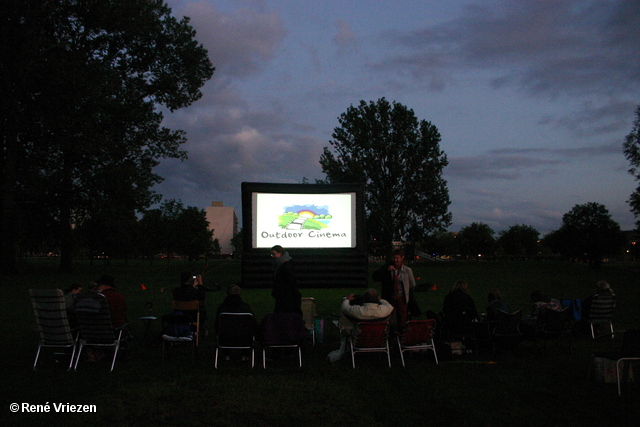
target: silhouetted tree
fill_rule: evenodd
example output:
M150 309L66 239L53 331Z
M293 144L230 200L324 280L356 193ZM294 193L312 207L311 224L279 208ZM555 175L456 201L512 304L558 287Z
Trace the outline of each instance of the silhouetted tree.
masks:
M505 255L522 257L525 256L530 257L536 255L538 250L538 242L540 233L533 227L524 224L520 225L513 225L507 230L499 232L499 237L496 244L501 248Z
M121 206L133 213L151 205L157 198L150 188L162 178L152 171L162 157L186 159L186 153L178 149L186 140L184 132L163 127L160 106L172 111L189 105L201 97L200 88L214 73L206 50L194 40L195 34L186 17L177 21L163 0L59 0L55 1L8 0L2 2L1 23L3 29L2 62L0 69L2 155L0 159L1 202L0 235L0 265L4 271L14 269L19 233L15 231L17 217L34 203L44 200L50 203L52 219L59 227L58 239L61 252L61 267L68 271L72 265L72 226L100 214L92 210L104 196L106 179L113 180L118 192L129 194L134 203ZM124 173L113 173L114 168Z
M563 215L562 226L556 231L551 232L544 238L543 243L567 259L576 259L586 261L593 267L599 267L604 255L617 255L625 243L625 239L617 222L613 220L605 206L594 202L576 205L567 213Z
M450 202L446 182L442 176L443 169L448 164L446 156L439 146L441 138L437 128L426 120L419 121L412 110L396 102L390 103L383 98L368 104L363 101L356 107L351 106L338 119L341 126L335 128L330 142L332 149L325 147L320 162L328 183L360 183L365 185L365 205L367 216L367 226L372 248L379 247L382 253L390 253L393 240L408 240L419 241L431 233L445 229L451 223L451 214L447 212Z
M141 240L145 241L146 253L165 253L170 260L172 255L180 255L187 256L191 260L198 259L199 255L211 253L215 250L212 239L213 231L208 228L209 224L204 210L192 206L184 207L182 202L171 199L165 201L157 208L146 211L140 221L141 227Z
M494 252L495 242L494 236L495 232L487 224L474 222L471 224L461 229L458 235L459 246L461 254L467 257L467 258L479 256L492 256Z
M629 173L635 177L636 181L640 181L640 105L638 105L635 112L636 118L631 132L627 136L624 145L624 152L625 156L630 163ZM640 216L640 184L633 193L632 193L628 202L631 206L631 210L634 214L636 218ZM636 224L638 230L640 230L640 220Z

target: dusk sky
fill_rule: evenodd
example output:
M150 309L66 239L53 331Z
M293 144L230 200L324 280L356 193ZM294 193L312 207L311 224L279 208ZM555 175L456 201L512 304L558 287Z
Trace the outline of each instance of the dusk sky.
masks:
M179 199L188 206L207 207L214 199L234 208L241 217L240 182L298 183L325 177L318 162L340 116L351 105L385 98L413 109L418 119L429 121L438 128L449 164L443 172L448 184L453 222L448 230L457 231L473 222L484 222L497 232L517 224L531 225L543 234L561 227L562 215L578 204L593 202L604 204L623 230L633 229L635 220L626 202L637 184L627 172L629 166L621 147L633 125L635 108L640 102L640 0L340 0L168 0L175 16L188 16L217 71L203 88L204 97L188 108L166 116L165 126L187 131L188 161L165 160L156 171L167 179L155 189L166 199Z

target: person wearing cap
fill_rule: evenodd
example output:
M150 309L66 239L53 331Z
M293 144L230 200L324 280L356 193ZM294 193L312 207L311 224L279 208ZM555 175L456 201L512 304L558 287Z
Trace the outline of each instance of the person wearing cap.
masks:
M127 323L126 310L127 312L127 306L124 295L116 291L115 286L115 281L112 275L104 275L96 281L98 292L105 296L108 302L111 320L113 327L117 328Z

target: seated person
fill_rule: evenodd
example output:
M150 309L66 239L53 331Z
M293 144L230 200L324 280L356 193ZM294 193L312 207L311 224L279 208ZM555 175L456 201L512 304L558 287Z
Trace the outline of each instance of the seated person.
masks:
M218 316L223 312L238 313L249 313L254 314L249 304L243 301L240 295L241 291L240 287L236 285L233 285L227 288L227 296L220 305L217 310L214 326L217 333L218 332L219 322Z
M593 301L596 299L601 299L599 307L601 309L614 308L616 303L615 300L616 296L609 285L606 281L599 281L596 285L596 292L582 300L581 311L581 320L578 328L586 332L590 327L590 318L592 311Z
M233 285L227 288L227 296L220 305L217 310L214 326L217 334L219 333L219 317L220 313L249 313L254 314L249 304L243 301L240 295L241 291L240 287L236 285ZM222 349L221 354L228 361L230 357L230 349ZM249 350L243 350L242 357L242 361L247 360L251 353ZM255 329L256 323L254 316L253 322Z
M600 297L615 298L615 295L612 290L610 286L607 282L603 281L599 281L596 285L596 292L593 294L583 299L581 308L582 310L582 318L588 321L590 313L593 300Z
M468 285L466 281L459 280L454 285L451 291L445 296L442 309L443 319L443 327L451 334L465 334L471 332L471 322L479 320L480 317L477 311L474 300L469 293Z
M128 323L126 314L127 306L124 295L123 295L115 290L114 278L109 275L104 275L96 281L98 292L105 296L109 306L109 310L112 324L115 329Z
M75 309L76 296L81 293L83 289L81 285L74 283L69 288L64 296L68 320L71 327L74 328L78 326L76 314Z
M203 285L203 280L201 275L193 275L189 272L181 272L181 286L173 289L173 299L176 301L191 301L198 300L200 303L200 314L201 322L204 323L207 317L206 313L205 292L214 290ZM184 313L192 316L197 313Z
M360 321L383 321L388 320L389 316L393 313L394 307L387 301L380 298L376 290L369 288L361 299L362 303L358 304L359 298L352 294L344 298L341 307L342 314L352 323L356 323ZM350 330L354 325L346 325L345 329Z
M538 324L538 320L541 310L545 308L560 312L563 310L560 302L556 299L547 296L540 290L535 290L530 295L531 301L532 303L531 314L524 319L521 324L523 335L528 338L533 338L535 337Z
M485 320L490 321L496 321L496 313L499 309L510 314L510 309L508 305L502 301L501 295L498 290L492 290L487 296L488 304L486 308L486 316Z
M563 309L560 302L556 299L549 297L539 290L537 290L532 292L530 296L532 303L532 311L531 315L527 317L526 321L529 323L537 323L538 318L540 311L544 308L550 309L556 311L562 311Z

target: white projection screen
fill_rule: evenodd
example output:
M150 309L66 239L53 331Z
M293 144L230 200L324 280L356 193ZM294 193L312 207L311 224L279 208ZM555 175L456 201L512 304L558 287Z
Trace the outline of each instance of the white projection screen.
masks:
M357 244L356 213L356 192L332 193L289 193L267 192L252 192L252 249L270 248L275 245L280 245L286 248L355 248Z

